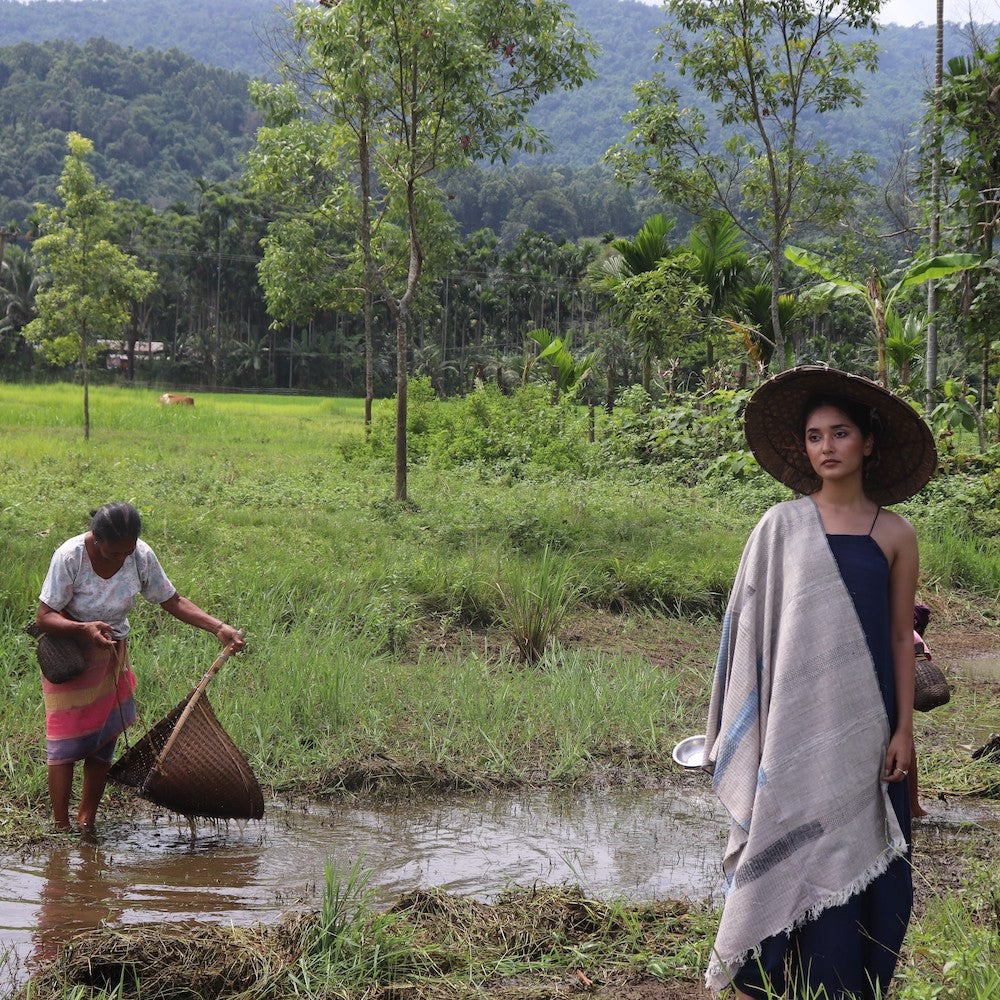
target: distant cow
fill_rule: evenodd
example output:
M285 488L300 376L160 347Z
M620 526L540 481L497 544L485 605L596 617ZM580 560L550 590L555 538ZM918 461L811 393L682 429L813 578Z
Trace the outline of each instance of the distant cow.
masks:
M195 401L193 397L171 393L166 393L159 397L159 403L169 405L188 405L193 406Z

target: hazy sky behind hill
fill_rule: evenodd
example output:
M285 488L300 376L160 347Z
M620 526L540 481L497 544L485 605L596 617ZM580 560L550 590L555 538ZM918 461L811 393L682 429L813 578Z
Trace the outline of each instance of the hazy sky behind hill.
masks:
M930 25L936 23L936 0L887 0L882 11L881 22L903 25L913 25L921 22ZM1000 0L944 0L944 15L946 21L965 23L971 18L976 23L991 23L1000 22ZM662 0L640 0L658 7ZM21 2L32 2L32 0L21 0Z
M929 25L936 24L936 0L889 0L882 9L881 22L905 25L911 25L922 22ZM944 0L944 17L946 21L967 23L970 19L981 24L998 20L999 4L994 0Z
M892 23L907 26L923 23L933 26L936 22L936 0L889 0L883 6L880 21L884 24ZM972 21L979 23L987 23L1000 21L1000 0L944 0L944 16L946 21L968 23L971 7ZM641 0L651 5L659 6L662 0Z

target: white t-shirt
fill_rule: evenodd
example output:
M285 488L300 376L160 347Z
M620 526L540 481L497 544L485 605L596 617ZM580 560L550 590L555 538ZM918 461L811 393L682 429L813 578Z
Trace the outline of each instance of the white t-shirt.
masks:
M150 547L139 538L136 548L112 578L104 579L94 571L84 541L85 535L81 534L64 542L54 553L39 596L39 601L79 622L102 621L112 626L116 638L126 638L130 629L127 614L133 603L135 595L141 593L150 603L161 604L177 593Z

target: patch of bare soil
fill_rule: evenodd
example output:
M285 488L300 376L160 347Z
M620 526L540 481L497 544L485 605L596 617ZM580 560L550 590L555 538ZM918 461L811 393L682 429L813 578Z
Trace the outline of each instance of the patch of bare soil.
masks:
M357 759L345 760L318 779L313 789L297 788L298 793L309 792L319 795L333 791L363 796L389 796L403 789L408 796L414 793L483 792L501 789L506 786L495 778L472 769L457 769L453 766L448 768L433 762L413 762L380 754Z
M560 642L570 648L584 648L627 657L641 657L664 668L681 668L691 665L714 664L718 643L719 624L710 618L689 619L639 612L620 614L600 609L587 609L576 614L560 632Z
M642 657L665 668L708 667L715 662L721 623L709 616L698 618L673 617L642 608L623 612L581 606L559 630L559 644L568 649L585 649L613 655ZM1000 633L995 612L967 598L933 593L920 596L932 610L926 637L936 660L1000 655ZM470 626L451 619L424 618L411 624L406 653L414 658L421 651L447 655L476 654L495 661L516 657L516 645L497 627Z
M930 899L959 891L971 872L983 866L994 867L1000 863L1000 838L996 835L1000 824L1000 804L981 800L976 804L984 815L986 822L949 823L943 806L930 805L931 814L925 819L916 821L913 828L914 905L916 915L922 913Z
M475 996L489 1000L563 1000L567 998L593 997L599 1000L711 1000L715 996L699 982L686 980L663 982L652 977L629 974L612 975L594 980L579 969L565 976L562 982L552 985L534 985L523 980L513 984L479 991Z
M925 635L934 659L946 664L949 659L1000 656L1000 628L995 616L995 609L984 608L970 599L940 594L932 594L927 596L919 595L931 609L931 616Z

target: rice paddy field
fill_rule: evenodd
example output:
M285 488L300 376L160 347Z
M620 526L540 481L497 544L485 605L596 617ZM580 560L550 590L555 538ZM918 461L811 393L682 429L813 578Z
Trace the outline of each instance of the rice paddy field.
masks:
M678 738L702 730L721 613L746 534L773 497L719 492L677 482L668 469L521 475L479 466L410 468L408 502L394 502L391 457L365 448L361 400L198 393L195 406L160 406L154 390L91 388L91 438L83 440L81 387L0 385L0 650L4 662L0 764L0 843L9 852L54 836L48 819L42 712L33 642L25 632L52 552L65 538L86 530L89 510L109 500L129 500L144 514L143 533L181 594L248 633L246 650L227 663L211 686L214 709L270 794L360 798L462 790L475 794L533 784L564 787L677 784L669 752ZM270 928L168 928L95 932L20 989L25 997L554 997L582 991L603 997L695 997L716 914L686 901L646 908L599 903L574 890L509 895L489 906L434 892L381 909L369 904L363 873L326 871L323 909ZM970 825L917 853L920 907L900 967L898 997L971 1000L1000 995L996 830ZM928 640L941 664L1000 655L1000 552L919 522L923 561L920 599L933 608ZM936 801L994 803L1000 791L1000 765L969 753L1000 726L997 683L954 671L952 702L916 722L922 794L933 816ZM152 724L188 692L218 652L218 642L139 600L130 619L141 723ZM135 806L122 791L110 791L103 808L112 817Z

